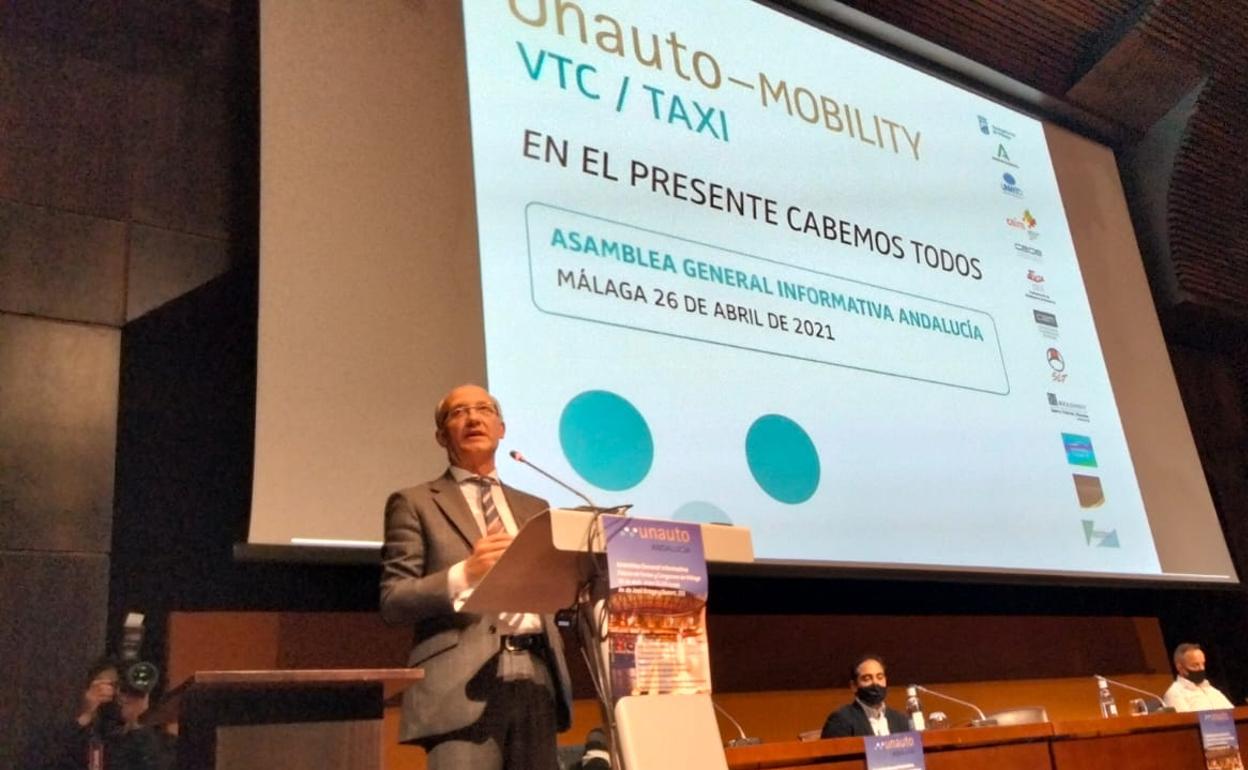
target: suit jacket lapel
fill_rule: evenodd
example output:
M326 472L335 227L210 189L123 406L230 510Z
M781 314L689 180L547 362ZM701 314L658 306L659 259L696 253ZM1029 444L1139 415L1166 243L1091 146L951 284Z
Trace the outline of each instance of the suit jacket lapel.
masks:
M859 729L863 730L865 736L872 736L874 733L870 720L863 707L856 699L853 703L853 711L857 716L859 723Z
M445 474L430 485L435 501L451 523L459 532L469 547L484 535L481 531L466 502L458 484L448 470Z

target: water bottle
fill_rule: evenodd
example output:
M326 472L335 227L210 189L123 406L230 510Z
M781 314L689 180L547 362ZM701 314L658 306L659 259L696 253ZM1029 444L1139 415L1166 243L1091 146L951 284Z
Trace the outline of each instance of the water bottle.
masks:
M1099 705L1101 714L1103 718L1118 717L1118 712L1115 701L1109 689L1108 683L1103 677L1098 677L1097 680Z
M924 715L921 704L918 697L916 686L908 686L906 689L907 700L906 701L906 710L909 717L911 728L916 731L924 731L926 726Z

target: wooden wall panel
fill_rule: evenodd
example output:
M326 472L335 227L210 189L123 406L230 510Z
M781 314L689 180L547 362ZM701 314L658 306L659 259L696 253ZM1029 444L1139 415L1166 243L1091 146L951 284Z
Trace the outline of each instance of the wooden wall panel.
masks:
M129 186L124 151L126 90L124 79L116 67L47 45L8 39L0 47L0 107L0 197L119 220L125 217Z
M977 704L987 712L1034 705L1046 706L1053 720L1093 719L1098 713L1094 680L1079 669L1089 661L1077 649L1089 645L1107 655L1120 646L1121 661L1105 663L1131 685L1159 692L1172 680L1168 671L1147 673L1129 666L1165 663L1156 618L1109 619L1101 639L1094 639L1097 619L861 616L815 619L799 628L781 618L747 616L726 624L713 616L712 642L717 702L742 723L748 734L769 741L794 740L801 731L819 728L829 712L850 699L840 670L852 653L843 647L845 637L829 638L831 629L852 627L884 644L906 645L890 665L890 704L903 708L905 683L916 681ZM170 682L178 683L196 670L239 668L385 667L403 664L411 641L409 629L385 627L374 613L276 613L202 612L171 614L168 633ZM398 709L389 708L385 718L383 748L389 770L418 770L424 767L423 751L397 745ZM560 737L560 744L582 743L587 732L602 721L588 686L578 688L572 728ZM925 708L945 711L956 725L974 716L968 709L928 697ZM568 647L572 675L584 684L584 671L573 646ZM1033 645L1002 645L1015 634L1038 634ZM1029 660L1042 664L1026 678L1002 676L1002 672L1023 672ZM721 717L720 728L725 740L737 736L731 724ZM952 666L959 658L975 663L959 675ZM721 685L724 679L747 685L736 692ZM776 687L794 676L801 682L797 687ZM1133 694L1119 691L1123 709ZM811 654L820 663L809 665Z
M0 310L60 319L118 326L122 323L126 284L126 226L121 222L26 205L0 199Z
M0 549L37 549L105 553L109 549L113 497L120 332L116 329L79 325L0 313Z
M1161 640L1158 633L1142 641L1136 622L1128 617L986 616L950 615L917 616L867 615L712 615L709 619L713 674L717 692L845 686L847 664L862 651L883 655L894 677L915 682L1028 679L1098 673L1152 672L1159 651L1148 652L1142 644L1156 645Z
M103 652L107 591L108 557L102 554L54 554L0 550L0 663L5 673L0 689L0 720L4 737L0 741L0 768L36 767L19 759L40 753L54 724L74 719L88 665Z
M205 66L194 58L182 62L179 68L136 76L128 98L132 122L128 128L133 186L130 213L135 221L181 231L222 238L228 235L233 173L237 158L231 135L231 110L238 96L229 90L230 80L224 71Z
M223 274L230 265L227 241L192 235L164 229L134 224L131 229L128 282L127 286L125 320L129 322Z

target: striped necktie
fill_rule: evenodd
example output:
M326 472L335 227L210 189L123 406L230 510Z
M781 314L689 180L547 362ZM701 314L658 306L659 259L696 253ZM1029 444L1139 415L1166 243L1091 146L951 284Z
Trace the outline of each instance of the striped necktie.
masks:
M497 509L493 496L492 490L495 482L491 477L476 476L469 479L480 488L480 505L485 525L485 534L491 535L503 532L505 528Z

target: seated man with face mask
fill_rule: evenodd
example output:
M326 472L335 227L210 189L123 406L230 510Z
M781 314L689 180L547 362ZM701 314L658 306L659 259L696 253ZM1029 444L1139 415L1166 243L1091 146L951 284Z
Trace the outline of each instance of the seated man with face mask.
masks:
M1179 712L1186 712L1221 709L1231 709L1233 705L1228 698L1207 680L1205 668L1206 661L1204 652L1198 644L1186 643L1179 645L1175 650L1173 658L1177 676L1175 681L1164 694L1164 703Z
M884 661L879 655L867 654L859 657L850 669L849 687L855 699L829 715L822 729L821 738L855 736L888 735L909 730L909 722L905 714L888 707L885 703L887 684Z

